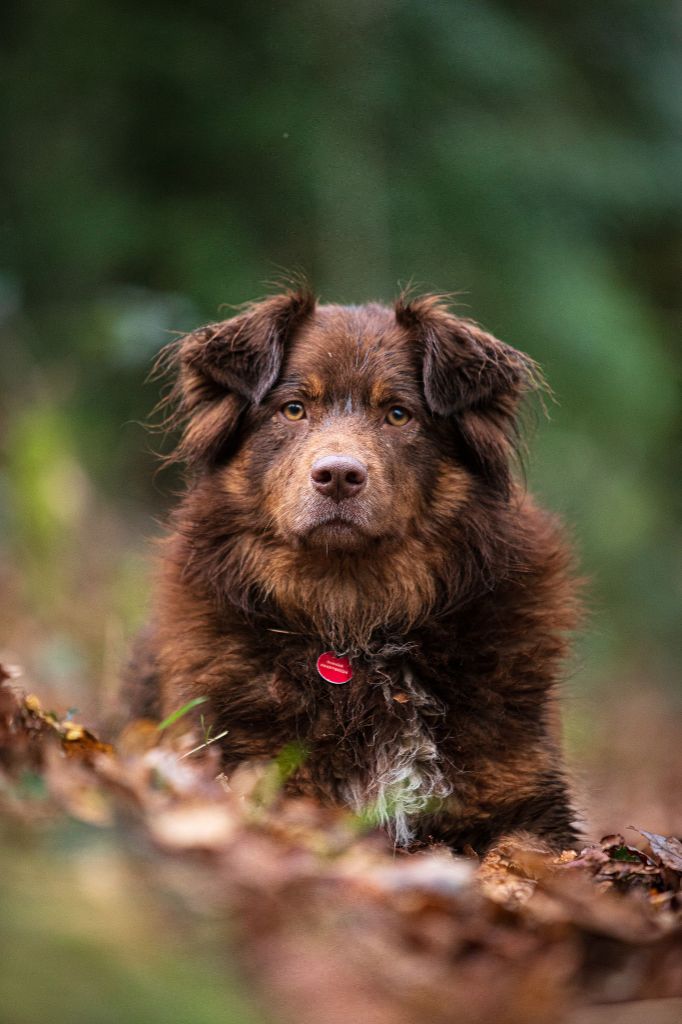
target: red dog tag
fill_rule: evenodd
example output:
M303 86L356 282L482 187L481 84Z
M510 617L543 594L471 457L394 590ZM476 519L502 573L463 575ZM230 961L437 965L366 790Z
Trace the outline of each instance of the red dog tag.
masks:
M348 658L344 656L338 657L332 652L325 652L318 657L317 664L317 670L321 677L331 684L342 684L347 682L352 678L353 674L350 662Z

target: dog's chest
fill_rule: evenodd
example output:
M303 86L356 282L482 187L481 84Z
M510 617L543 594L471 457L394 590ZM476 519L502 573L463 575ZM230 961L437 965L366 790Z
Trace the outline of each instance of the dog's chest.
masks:
M342 682L325 679L327 664L307 678L312 690L303 740L308 754L302 772L314 790L324 797L339 801L387 828L399 845L406 845L412 837L414 817L431 809L451 792L439 742L445 711L440 701L419 684L406 664L398 660L389 665L373 662L336 666L336 677L348 675Z

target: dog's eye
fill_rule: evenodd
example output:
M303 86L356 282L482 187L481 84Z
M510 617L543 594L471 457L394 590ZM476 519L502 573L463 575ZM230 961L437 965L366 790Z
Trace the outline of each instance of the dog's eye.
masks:
M299 421L306 417L305 408L302 403L296 401L286 403L281 410L283 416L290 421Z
M402 407L398 406L393 406L388 412L386 416L386 420L390 425L398 427L404 425L409 422L412 417L408 411Z

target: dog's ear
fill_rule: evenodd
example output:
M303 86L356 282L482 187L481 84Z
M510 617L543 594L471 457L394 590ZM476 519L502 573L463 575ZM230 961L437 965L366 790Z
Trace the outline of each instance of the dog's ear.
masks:
M306 289L286 292L249 305L242 312L230 319L200 328L186 337L177 345L173 356L177 377L169 402L175 409L172 425L183 425L183 433L173 458L191 465L211 463L223 449L247 405L258 405L276 381L280 371L287 341L297 326L313 312L315 299Z
M455 316L438 296L424 296L409 302L400 299L396 306L396 316L399 322L412 333L421 349L424 393L429 408L436 416L453 418L479 472L493 485L505 492L509 491L511 458L518 445L517 416L522 395L543 385L541 373L532 359L489 334L472 321Z

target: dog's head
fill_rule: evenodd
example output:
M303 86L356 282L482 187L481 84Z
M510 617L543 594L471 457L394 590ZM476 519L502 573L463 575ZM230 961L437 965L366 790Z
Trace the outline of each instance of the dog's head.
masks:
M189 466L195 484L205 495L210 490L213 517L225 515L224 531L268 545L272 560L284 550L309 566L351 557L388 568L396 552L423 560L426 552L445 549L465 511L477 500L503 505L509 498L517 412L522 393L534 385L535 367L530 359L453 313L435 296L399 301L393 309L373 304L355 307L319 305L306 292L291 292L255 303L231 319L194 332L179 344L177 393L185 426L177 455Z

